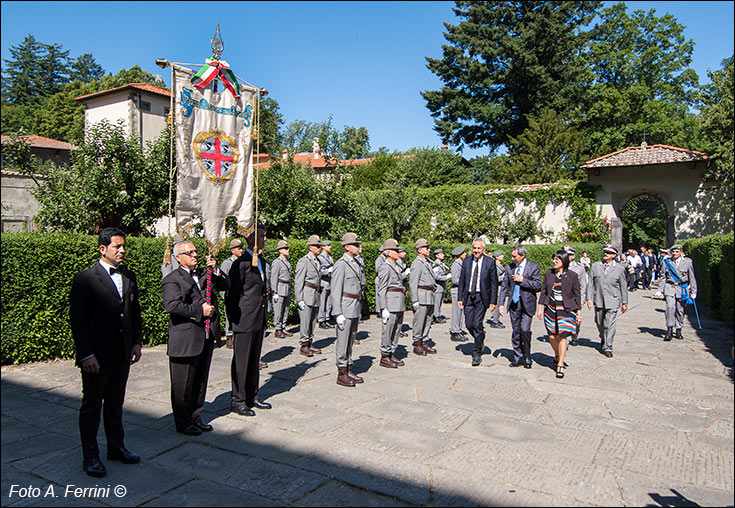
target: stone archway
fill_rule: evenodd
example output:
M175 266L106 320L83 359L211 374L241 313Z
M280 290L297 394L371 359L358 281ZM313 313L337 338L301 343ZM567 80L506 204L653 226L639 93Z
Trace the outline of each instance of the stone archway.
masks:
M640 192L626 199L619 211L621 234L621 245L624 250L631 248L637 249L642 245L658 248L666 248L674 242L674 218L669 212L664 197L652 192Z

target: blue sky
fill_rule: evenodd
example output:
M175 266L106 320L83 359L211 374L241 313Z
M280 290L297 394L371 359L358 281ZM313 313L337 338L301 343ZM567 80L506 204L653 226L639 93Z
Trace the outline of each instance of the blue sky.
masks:
M9 58L9 47L18 44L30 33L43 43L60 43L73 57L90 52L105 71L114 73L134 65L161 76L170 86L170 71L155 66L155 59L161 57L175 62L201 63L211 54L210 41L218 22L225 45L223 56L238 75L255 85L266 88L279 103L285 124L298 119L316 122L333 115L333 126L367 126L373 150L385 145L390 151L442 145L420 92L440 88L441 82L426 67L425 57L440 58L445 23L457 24L450 2L2 2L1 38L3 59ZM695 42L692 68L698 73L701 82L707 82L706 69L719 70L721 61L733 54L733 2L669 2L629 1L629 9L655 9L658 17L668 12L686 27L685 36ZM465 157L487 154L487 149L464 150Z

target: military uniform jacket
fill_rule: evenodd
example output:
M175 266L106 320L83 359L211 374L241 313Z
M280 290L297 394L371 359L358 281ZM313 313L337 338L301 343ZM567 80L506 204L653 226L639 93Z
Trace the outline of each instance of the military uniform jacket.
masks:
M446 283L450 276L450 272L449 268L443 261L435 260L432 265L432 272L433 272L438 291L443 291L446 287Z
M691 259L682 255L679 259L678 265L673 257L668 258L669 263L675 270L681 282L689 284L689 294L697 294L697 283L694 272L693 263ZM681 299L681 287L674 284L675 280L665 262L661 261L661 279L659 285L659 291L666 296L675 296Z
M462 271L462 260L458 258L452 263L451 269L452 289L458 288L458 286Z
M282 297L288 298L290 294L290 286L292 271L291 265L287 258L279 255L279 257L275 259L271 265L269 278L270 280L270 286L276 294Z
M295 271L295 278L294 293L296 302L303 301L307 306L315 307L319 307L320 291L320 265L318 260L311 252L299 259L297 263Z
M267 318L267 297L269 286L267 281L265 261L262 256L257 257L259 266L252 267L252 254L246 250L233 264L228 274L231 284L230 289L227 293L226 300L227 313L233 332L240 333L255 333L265 329ZM261 276L261 267L264 272Z
M411 265L409 277L409 284L413 304L418 303L422 305L434 305L434 293L435 289L427 289L430 288L435 288L435 280L432 268L429 261L418 255Z
M405 311L405 289L401 272L396 263L390 260L386 260L381 266L378 273L377 292L384 304L384 308L391 312L401 312Z
M320 275L321 287L326 290L330 289L331 275L330 267L331 269L334 264L333 257L329 254L322 252L316 257L320 265Z
M569 266L568 270L573 272L577 274L578 279L580 288L580 294L583 302L590 300L589 290L587 282L586 271L583 265L576 261L572 261Z
M189 273L184 268L179 267L163 279L162 284L164 308L169 314L167 354L173 357L191 357L200 355L203 349L207 338L202 306L206 301L206 269L195 269L194 272L199 279L199 288ZM217 302L217 291L227 291L230 287L230 282L227 276L221 270L218 275L212 274L212 284L211 303L214 307L214 312L210 319L210 327L211 337L219 339L221 335Z
M331 289L332 313L335 316L343 315L349 319L360 318L362 310L362 294L363 286L361 279L360 267L355 259L345 253L334 265L332 276Z
M494 261L496 266L496 270L498 282L499 287L500 285L501 287L505 278L506 272L505 266L504 268L501 263Z
M616 262L611 262L606 271L603 262L599 261L592 264L590 275L592 286L594 305L598 308L615 309L628 304L627 275L625 267L621 264Z

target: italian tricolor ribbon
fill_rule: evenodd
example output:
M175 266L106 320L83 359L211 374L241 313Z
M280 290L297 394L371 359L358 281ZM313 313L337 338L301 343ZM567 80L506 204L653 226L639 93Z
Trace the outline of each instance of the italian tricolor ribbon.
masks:
M240 86L234 74L226 61L208 58L205 65L191 78L192 84L198 88L204 88L218 75L225 85L236 98L240 98Z

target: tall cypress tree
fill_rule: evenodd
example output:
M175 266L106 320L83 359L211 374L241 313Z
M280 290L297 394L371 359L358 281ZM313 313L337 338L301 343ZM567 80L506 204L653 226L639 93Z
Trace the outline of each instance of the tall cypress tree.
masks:
M456 1L455 14L464 19L457 25L445 24L448 44L443 46L443 59L427 58L427 67L444 82L442 90L421 92L435 121L435 129L445 142L458 146L468 145L474 148L486 146L494 150L523 132L527 126L527 115L538 115L545 107L561 113L580 98L586 84L592 80L581 59L587 38L582 28L590 23L601 3L596 1L564 1L558 2L528 1L475 2Z
M26 105L35 103L45 94L40 84L42 69L41 64L45 45L37 41L30 33L19 45L10 47L11 59L4 59L5 67L2 78L2 102L10 104Z

